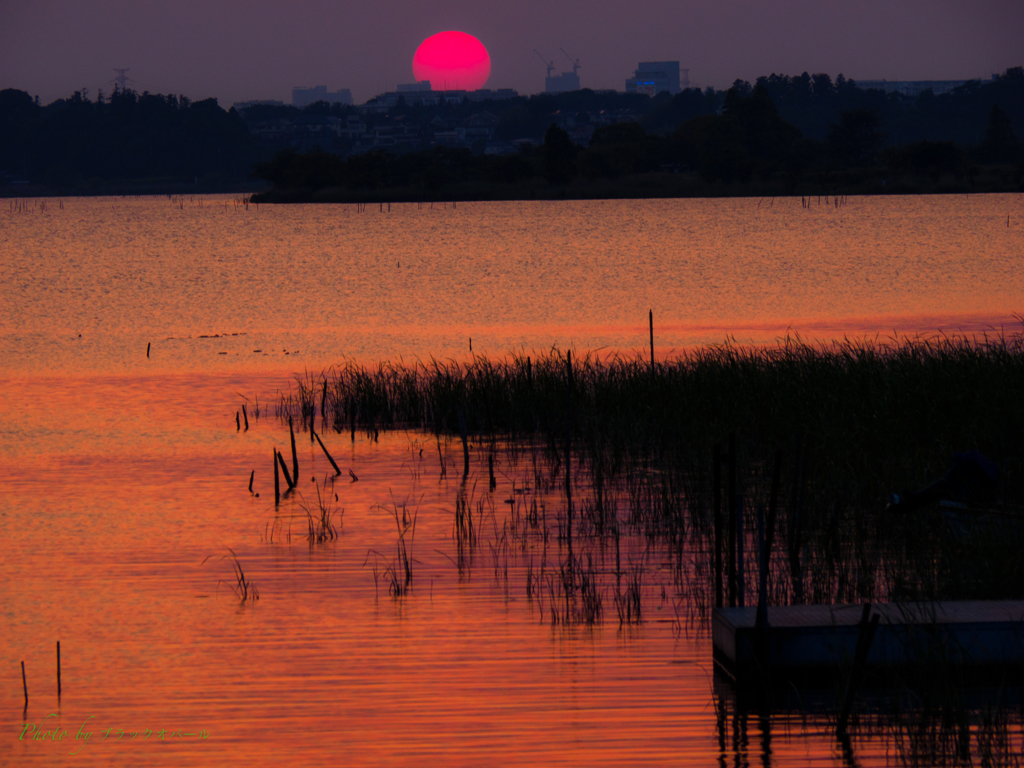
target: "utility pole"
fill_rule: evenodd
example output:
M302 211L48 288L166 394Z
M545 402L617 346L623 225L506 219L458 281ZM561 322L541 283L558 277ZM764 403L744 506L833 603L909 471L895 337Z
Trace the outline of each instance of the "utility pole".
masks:
M122 92L126 90L126 86L127 82L135 82L132 78L127 77L126 73L131 68L113 68L119 75L109 82L114 83L115 91L119 88Z

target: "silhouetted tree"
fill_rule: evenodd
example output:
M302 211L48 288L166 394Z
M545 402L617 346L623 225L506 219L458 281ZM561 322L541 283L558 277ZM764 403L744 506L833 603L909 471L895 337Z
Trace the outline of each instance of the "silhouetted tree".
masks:
M834 94L834 87L830 76L826 73L819 73L812 76L812 89L813 95L816 100L824 100L830 97Z
M981 145L979 155L984 162L998 163L1003 162L1013 162L1017 160L1021 150L1020 143L1014 132L1010 118L1004 110L994 103L990 110L989 117L984 140Z
M591 137L589 147L580 154L578 161L580 172L589 178L614 178L624 174L649 172L666 163L675 162L675 158L671 157L671 149L661 137L647 135L642 126L634 122L622 122L598 128Z
M933 180L937 180L945 173L962 173L963 151L953 142L940 142L920 141L907 146L886 148L883 153L884 160L889 169L895 172L908 172L930 176Z
M669 133L688 120L705 115L716 113L722 102L722 95L709 88L704 92L696 88L688 88L661 104L652 103L651 108L641 119L641 124L648 133Z
M589 144L591 146L604 146L643 141L646 137L644 129L637 122L622 122L600 127L592 134Z
M734 98L741 99L748 97L752 91L752 85L746 80L736 79L730 88L728 92L733 94Z
M566 131L552 123L546 131L543 147L543 158L545 178L552 184L563 184L572 180L577 174L577 167L576 160L577 150Z
M764 179L782 173L789 177L793 175L794 150L800 138L800 131L779 117L765 83L760 82L745 97L740 95L744 88L733 87L727 92L722 115L710 115L692 120L682 126L672 137L684 162L695 167L707 181L744 181L755 172Z
M115 89L108 99L90 101L82 90L41 108L24 93L13 91L0 94L0 168L15 169L27 179L53 187L92 186L93 181L143 179L185 181L216 174L218 180L246 178L254 158L250 134L237 113L223 111L214 99L192 102L186 98Z
M534 174L534 170L529 160L521 154L497 157L491 162L491 167L487 177L492 182L511 184L531 178Z
M880 118L876 110L858 109L850 111L842 112L840 124L835 126L830 130L827 140L832 155L846 165L857 166L871 161L882 145L882 137L879 131Z

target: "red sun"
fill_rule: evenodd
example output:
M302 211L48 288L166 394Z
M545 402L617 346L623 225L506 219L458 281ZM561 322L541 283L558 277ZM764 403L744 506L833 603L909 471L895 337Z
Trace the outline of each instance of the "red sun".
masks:
M429 80L433 90L474 90L483 88L489 76L491 68L490 56L482 43L472 35L457 31L446 31L434 35L423 41L415 52L412 64L414 77L418 81Z

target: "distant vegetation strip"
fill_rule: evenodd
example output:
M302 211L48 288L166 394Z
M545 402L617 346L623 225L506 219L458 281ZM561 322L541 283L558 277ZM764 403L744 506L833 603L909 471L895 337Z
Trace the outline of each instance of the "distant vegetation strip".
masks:
M518 152L504 155L445 147L404 154L380 151L343 156L319 149L304 153L288 151L257 167L254 175L274 185L259 201L283 202L312 200L354 202L430 200L519 199L1010 191L1024 189L1024 149L1013 128L1024 123L1024 73L1018 68L985 85L974 83L938 97L927 91L914 101L879 91L865 91L842 79L835 85L826 76L760 79L754 87L739 81L722 95L687 90L634 120L594 126L597 107L613 107L595 94L586 114L592 131L585 147L573 141L580 128L561 111L552 112L541 144L520 143ZM532 125L538 118L519 115L520 122Z
M213 98L195 102L180 96L119 91L90 100L84 91L44 106L22 90L0 90L0 194L81 194L129 191L233 190L269 184L274 188L263 200L326 200L355 201L774 194L848 194L858 192L1004 191L1020 189L1024 178L1024 69L1016 66L987 82L973 81L938 96L928 90L914 97L863 89L840 75L834 82L827 74L761 77L753 84L738 80L727 91L688 89L674 96L584 91L478 102L419 104L372 102L356 107L320 102L304 109L263 103L224 111Z
M101 91L92 102L81 91L44 107L22 90L0 90L0 195L42 193L87 194L108 192L112 189L145 192L178 192L196 188L239 190L239 181L245 181L255 162L261 160L245 123L237 113L224 111L213 98L194 102L183 96L116 91L105 98Z

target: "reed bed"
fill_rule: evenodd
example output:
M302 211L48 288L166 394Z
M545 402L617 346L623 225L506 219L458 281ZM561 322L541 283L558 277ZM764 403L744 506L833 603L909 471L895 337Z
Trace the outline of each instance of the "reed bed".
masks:
M1000 466L997 507L1024 505L1021 438L1024 428L1024 333L971 336L945 336L807 344L793 335L767 347L744 347L731 343L695 349L660 363L642 355L580 356L554 349L537 357L513 354L505 358L360 365L350 361L318 375L306 374L278 404L278 414L308 428L319 414L323 429L375 437L382 430L414 429L462 439L467 468L472 444L480 465L502 450L510 463L532 456L534 491L561 489L566 502L558 517L558 538L568 543L564 565L573 573L573 538L605 540L625 535L663 542L676 559L677 590L704 615L714 603L714 511L734 497L740 512L736 546L745 551L746 572L733 599L750 603L757 595L758 509L769 506L774 472L781 478L776 514L769 514L768 603L1024 596L1024 583L1014 554L1024 542L1020 525L989 528L990 535L955 536L933 507L899 515L885 510L890 493L921 487L945 474L956 451L977 450ZM730 494L716 479L715 448L728 442L735 435L735 486ZM465 506L456 511L456 539L464 545L470 537ZM621 597L623 619L632 617Z
M416 525L419 510L417 505L410 511L408 501L398 502L393 499L389 512L395 521L397 532L397 538L394 558L389 562L383 554L375 550L369 550L363 566L371 565L376 588L379 575L383 574L388 583L388 594L394 598L400 598L406 595L413 589L413 566L417 562L412 555ZM383 505L379 505L379 509L387 509Z
M676 625L706 620L717 601L716 578L723 578L721 601L752 605L759 599L760 542L764 541L766 603L1024 598L1024 344L1024 333L808 343L792 336L766 348L726 344L692 350L670 360L552 350L539 356L361 365L350 361L318 375L306 373L277 405L278 416L311 431L318 417L321 430L375 438L385 430L418 430L424 443L437 441L438 473L461 475L453 504L450 560L467 581L482 552L497 588L523 595L540 620L560 630L617 620L621 630L655 618L667 604L675 611ZM859 741L884 740L896 763L909 765L1021 765L1019 677L1013 675L965 698L969 680L962 668L922 652L922 665L855 707L851 729L836 738L851 764ZM976 450L999 466L997 496L982 509L958 510L968 523L953 524L935 503L903 513L886 507L890 494L923 487L948 471L955 453ZM376 579L383 571L391 597L402 598L412 591L414 515L392 503L397 535L393 556L367 552ZM462 461L451 461L441 444L462 443ZM839 689L825 711L838 712Z
M242 606L248 601L254 602L259 599L259 592L254 583L251 579L247 578L238 557L232 549L228 548L232 560L235 583L232 587Z
M1024 761L1024 735L1021 724L1019 671L1004 670L997 674L992 670L981 672L948 662L940 648L923 648L918 665L874 672L868 682L871 689L852 735L854 740L862 743L883 741L897 764L907 766L1021 766Z
M329 478L325 476L322 491L319 483L314 479L317 495L316 509L303 501L302 505L307 517L307 540L311 548L315 544L322 544L334 540L340 536L339 528L343 525L344 509L335 510L333 505L338 499L337 494L327 489ZM334 518L338 518L338 527L334 523Z
M957 669L927 666L913 683L902 680L888 683L884 689L874 689L864 710L856 716L851 730L836 737L833 762L847 766L882 763L877 756L882 752L885 765L934 768L938 766L1019 768L1024 762L1024 743L1019 706L1010 690L994 685L979 686L966 679L958 681L959 687L950 689L950 677ZM771 701L761 696L737 696L723 689L715 702L720 763L754 764L771 762L774 743L781 735L784 739L796 721L808 732L810 722L831 731L832 698L821 690L803 691L790 687L788 699ZM936 679L924 680L928 672L937 673Z

